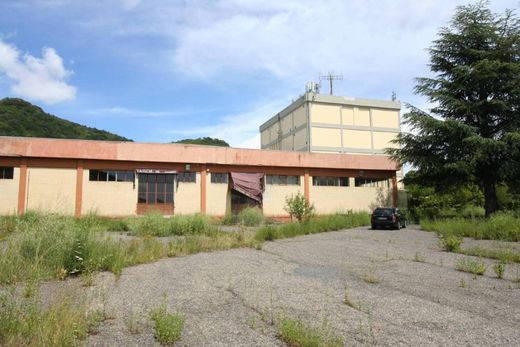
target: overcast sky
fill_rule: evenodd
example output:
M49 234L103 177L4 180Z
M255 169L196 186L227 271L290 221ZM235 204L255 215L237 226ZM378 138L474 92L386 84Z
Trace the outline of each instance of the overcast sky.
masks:
M344 77L335 84L335 94L365 98L390 99L393 90L401 101L426 108L425 98L413 95L414 77L429 75L427 48L440 28L448 23L456 6L470 1L444 0L328 0L323 1L289 0L201 0L197 1L137 0L71 1L65 0L0 0L0 98L7 96L21 97L60 117L113 132L137 141L165 142L188 137L208 136L222 138L237 147L259 148L258 126L304 92L305 82L318 80L320 75L332 70ZM496 12L520 8L520 0L490 1L490 7Z

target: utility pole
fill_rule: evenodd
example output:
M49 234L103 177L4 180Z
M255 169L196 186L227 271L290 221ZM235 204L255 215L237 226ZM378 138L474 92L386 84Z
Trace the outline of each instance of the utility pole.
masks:
M336 80L343 80L343 76L341 75L334 75L334 73L332 72L330 72L326 75L321 75L320 77L320 81L324 80L328 80L329 82L329 87L330 95L333 95L333 81Z

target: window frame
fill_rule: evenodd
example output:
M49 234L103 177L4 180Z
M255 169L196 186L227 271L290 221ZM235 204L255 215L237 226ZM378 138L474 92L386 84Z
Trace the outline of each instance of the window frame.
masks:
M266 185L272 185L291 186L300 186L301 184L301 177L298 175L272 175L268 174L270 175L266 175ZM293 178L297 181L294 183L289 181L292 177Z
M161 205L174 204L175 200L174 186L175 180L175 175L171 174L160 174L138 173L138 194L137 204L155 205ZM153 203L150 198L151 194L153 194ZM145 176L147 180L143 180ZM144 202L143 199L143 194L144 196Z
M313 176L312 179L312 185L315 186L341 187L349 187L350 185L350 177L346 176Z
M7 179L11 180L14 179L14 167L2 167L4 166L0 167L0 179Z
M213 172L211 172L210 175L210 182L214 184L228 184L229 182L229 173Z
M196 183L196 172L191 172L185 171L187 172L181 172L177 173L177 182L184 183Z
M134 170L123 170L101 169L89 169L89 182L120 182L135 183L136 176Z

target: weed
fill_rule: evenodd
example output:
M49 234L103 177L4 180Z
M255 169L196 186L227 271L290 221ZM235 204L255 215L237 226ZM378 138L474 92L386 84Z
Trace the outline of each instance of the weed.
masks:
M485 272L487 268L480 258L478 260L474 260L470 258L461 258L456 264L456 269L460 271L471 273L474 275L483 275Z
M291 195L290 197L286 196L285 200L286 204L284 208L287 213L291 216L291 219L295 218L298 222L307 221L314 215L315 211L314 205L309 203L305 197L300 193L298 192L296 196Z
M258 226L264 223L265 219L263 215L262 210L256 207L248 207L240 211L240 212L237 217L239 223L244 225L247 226Z
M357 310L360 310L360 303L357 303L353 301L350 297L350 295L348 289L345 289L344 297L343 302L346 305Z
M168 313L166 309L166 303L163 303L162 305L154 309L151 313L151 317L155 324L155 336L158 341L162 344L168 345L172 345L181 338L182 332L184 325L184 319L179 313L173 314Z
M508 248L488 249L480 247L475 247L473 248L465 249L461 249L460 253L467 255L495 259L499 260L505 263L513 262L520 263L520 253L513 248Z
M463 279L462 278L459 282L459 287L464 288L468 287L467 286L467 284L465 280Z
M364 282L371 284L377 284L381 281L379 279L376 275L372 274L364 274L362 278Z
M82 286L87 287L89 287L94 286L95 282L95 277L94 273L89 271L84 273L80 275Z
M505 263L500 261L501 262L497 262L493 265L493 269L495 273L499 279L502 279L504 275L506 266Z
M445 233L443 234L439 234L440 240L440 244L442 249L449 252L458 252L463 241L462 237L457 236L452 234Z
M344 342L343 338L334 334L329 327L325 324L320 328L312 327L302 321L302 320L290 318L283 318L278 328L278 334L281 340L283 340L288 346L295 347L314 347L323 346L336 347L343 346Z
M130 314L126 316L124 321L127 329L131 334L135 335L140 334L142 330L141 327L137 314L135 312L131 312Z
M414 257L414 261L416 262L420 262L424 263L426 260L425 256L424 255L417 252L416 252Z

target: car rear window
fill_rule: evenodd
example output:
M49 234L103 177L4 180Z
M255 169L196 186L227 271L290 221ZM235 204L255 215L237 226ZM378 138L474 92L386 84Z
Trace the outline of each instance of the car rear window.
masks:
M393 209L389 208L379 208L374 210L373 215L378 216L388 216L392 215L393 211Z

